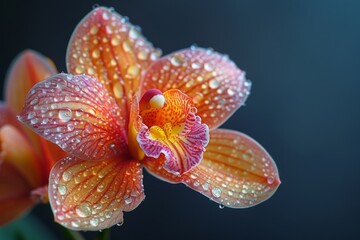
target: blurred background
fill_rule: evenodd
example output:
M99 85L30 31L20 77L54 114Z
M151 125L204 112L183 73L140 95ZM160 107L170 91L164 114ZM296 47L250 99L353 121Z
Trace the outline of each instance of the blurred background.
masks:
M196 44L202 47L210 47L229 56L239 67L247 72L247 77L253 81L252 92L246 103L223 127L238 130L251 136L263 145L276 161L280 174L282 185L271 199L253 208L241 210L223 209L206 198L182 185L171 185L160 181L145 173L144 182L146 199L135 211L125 214L124 226L111 228L113 239L263 239L358 239L359 232L360 196L359 122L360 112L360 0L320 0L296 1L292 0L256 1L207 0L177 1L158 0L78 1L71 0L55 1L37 1L1 0L0 7L0 79L4 79L9 65L15 56L21 51L28 48L35 49L53 60L60 71L66 71L65 58L67 43L77 23L97 4L112 7L121 14L129 17L132 23L141 26L144 35L157 47L161 48L164 54ZM60 238L48 206L38 206L32 213Z

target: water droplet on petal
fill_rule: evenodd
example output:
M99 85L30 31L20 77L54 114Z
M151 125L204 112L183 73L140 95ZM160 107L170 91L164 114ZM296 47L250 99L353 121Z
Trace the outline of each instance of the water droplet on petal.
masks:
M129 36L130 38L134 39L138 38L140 34L138 30L134 27L132 28L131 28L129 32Z
M221 189L217 188L213 188L211 191L213 196L217 198L220 197L221 193Z
M272 176L268 176L270 177L267 177L267 183L269 184L273 184L275 180L276 179Z
M219 207L220 209L224 209L224 205L220 204Z
M119 38L115 37L114 36L111 40L111 44L114 46L118 46L120 43L120 42Z
M91 209L89 205L90 204L85 203L81 203L81 204L77 206L75 211L78 216L83 218L88 217L91 215Z
M68 125L67 123L67 127L68 131L70 131L74 130L74 124L73 123L69 123Z
M104 12L102 15L102 16L104 20L108 20L110 17L109 13L108 12Z
M93 58L95 59L100 57L100 51L98 49L94 49L96 50L93 50L92 55Z
M75 68L75 72L78 74L80 74L84 73L84 69L83 66L79 65Z
M78 228L79 226L79 225L78 221L72 221L71 224L72 227Z
M170 61L172 65L177 66L181 66L182 64L182 60L177 56L175 55L171 57Z
M64 184L60 184L58 187L58 191L60 195L65 195L67 191L67 189L65 185Z
M62 179L65 181L70 181L72 177L72 175L71 171L65 171L64 173L63 171Z
M95 218L90 220L90 224L95 227L98 226L99 222L99 220Z
M38 102L38 98L34 98L30 103L30 105L33 105L37 103Z
M199 69L201 66L201 64L197 62L193 62L195 63L192 63L191 67L194 69Z
M125 199L125 204L130 204L132 202L132 198L130 197Z
M58 116L59 114L59 117L62 121L67 122L71 119L72 115L72 111L69 109L62 109L64 110L60 110Z
M146 60L148 57L148 53L144 51L140 51L137 56L139 56L137 57L141 60Z
M60 79L57 83L56 87L61 90L62 89L66 87L67 85L67 81L62 79Z
M137 77L139 73L139 69L137 65L135 64L131 65L127 70L127 75L132 78Z
M214 68L212 64L210 63L206 63L205 62L204 67L205 70L210 72L214 70Z
M38 123L38 119L36 118L32 118L34 119L31 119L30 123L33 124L34 124Z
M209 85L210 88L214 89L218 87L219 87L220 83L218 79L217 78L213 78L215 79L210 80Z
M202 186L203 190L207 191L209 188L209 183L203 183Z
M123 97L123 90L122 86L120 82L116 82L113 87L113 92L116 98L119 98Z

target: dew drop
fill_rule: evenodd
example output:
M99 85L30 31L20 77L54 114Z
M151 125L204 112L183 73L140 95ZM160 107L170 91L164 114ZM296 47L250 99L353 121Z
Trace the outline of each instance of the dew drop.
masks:
M34 124L38 123L38 119L36 118L32 118L34 119L31 119L30 123L33 124Z
M130 197L125 199L125 204L130 204L132 202L132 198Z
M90 34L94 35L97 34L99 29L98 28L95 24L94 26L92 26L90 30Z
M123 48L125 52L130 52L131 50L131 48L128 42L124 41L122 45Z
M114 36L111 40L111 45L116 46L117 46L121 43L120 42L119 38L115 37Z
M194 69L199 69L201 66L201 64L197 62L195 62L191 64L191 67Z
M175 55L171 57L170 61L172 65L177 66L181 66L182 64L182 60L177 56Z
M75 68L75 72L78 74L80 74L84 73L84 69L83 66L79 65Z
M235 93L236 92L232 89L230 87L227 91L227 92L229 96L233 96Z
M119 226L122 226L123 224L123 222L120 222L115 225Z
M62 178L65 182L66 180L66 182L71 180L72 176L71 170L70 172L69 170L64 172L63 171Z
M131 65L127 70L127 75L133 78L137 77L139 73L139 69L137 65L135 64Z
M269 184L273 184L275 180L276 179L272 176L268 176L270 177L267 177L267 183Z
M62 79L60 79L57 83L56 87L61 90L62 89L66 87L67 85L67 81Z
M67 191L67 189L65 185L64 184L60 184L58 188L58 191L60 195L65 195Z
M218 86L219 88L220 83L218 79L214 78L216 79L212 79L209 83L209 87L213 89L217 88Z
M148 53L144 51L140 51L137 56L139 56L137 57L141 60L146 60L148 57Z
M138 38L140 34L138 30L134 27L132 28L131 28L129 32L129 36L130 38L134 39Z
M27 117L29 119L30 119L34 118L36 114L34 113L36 112L30 112Z
M83 218L88 217L91 215L91 209L89 205L90 204L84 203L82 203L76 207L76 213L78 216Z
M204 97L202 93L198 92L193 98L193 102L196 104L199 104Z
M78 228L79 227L79 223L76 221L72 221L71 224L72 227Z
M100 51L98 49L95 49L94 51L93 49L92 56L95 60L96 59L100 57Z
M206 182L202 184L202 186L203 190L207 191L209 188L209 183L206 183Z
M97 192L101 192L104 191L105 187L105 185L104 184L100 184L97 188Z
M64 110L60 110L58 116L59 114L59 118L63 121L66 122L70 121L70 120L72 116L72 111L69 109L62 109Z
M100 221L96 218L94 218L90 220L90 224L95 227L98 226L99 222Z
M34 98L30 103L30 105L33 105L37 103L38 102L38 98Z
M75 127L73 123L68 123L67 126L68 131L70 131L74 130L74 126Z
M220 197L221 193L221 189L217 188L213 188L211 191L213 196L217 198Z
M102 17L104 20L108 20L110 17L110 16L108 12L104 12L102 15Z
M116 98L120 98L123 97L123 89L121 84L119 81L115 83L113 87L113 92Z
M210 63L206 63L205 62L204 67L205 70L210 72L214 70L214 68L212 64Z
M220 204L219 207L220 209L224 209L224 205Z

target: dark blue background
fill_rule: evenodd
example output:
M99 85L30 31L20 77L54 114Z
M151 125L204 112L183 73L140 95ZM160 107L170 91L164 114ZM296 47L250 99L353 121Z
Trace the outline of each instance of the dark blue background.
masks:
M195 44L204 47L211 47L218 51L229 55L253 82L252 93L247 102L223 127L239 130L255 138L269 151L277 163L282 183L276 194L268 201L256 207L244 210L222 209L212 202L182 185L170 185L145 174L144 182L147 198L135 211L125 214L124 226L112 228L112 236L123 239L230 239L358 239L359 232L360 196L359 122L360 112L360 0L265 1L213 1L122 0L114 1L37 1L1 0L0 11L0 78L4 79L7 68L15 55L25 48L32 48L52 58L60 71L65 71L65 56L68 40L77 23L90 11L95 3L114 7L120 14L129 16L131 22L142 27L144 35L156 46L161 48L165 54ZM35 212L44 221L52 222L52 217L45 205L35 208Z

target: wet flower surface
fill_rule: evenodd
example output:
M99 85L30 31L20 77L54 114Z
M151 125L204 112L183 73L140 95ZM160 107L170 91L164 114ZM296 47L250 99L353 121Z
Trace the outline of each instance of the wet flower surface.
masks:
M0 201L0 225L6 224L16 219L37 203L41 201L47 201L47 184L50 171L55 162L66 155L60 148L52 143L45 140L19 123L16 118L16 114L20 113L22 107L27 93L34 84L56 73L56 69L53 65L47 58L36 52L31 50L26 50L17 57L10 68L6 79L5 94L5 101L0 103Z
M244 73L227 57L210 50L192 47L160 58L160 50L154 48L141 34L139 29L111 9L100 7L90 12L78 25L70 41L67 54L68 74L57 74L35 85L28 94L19 119L39 134L58 145L71 155L56 163L51 172L49 183L49 197L56 221L68 228L79 230L99 230L123 222L123 211L130 211L136 208L144 198L142 167L146 169L153 175L165 181L176 183L183 183L222 205L234 208L243 208L255 205L269 198L276 190L280 183L276 165L268 153L256 142L242 133L217 128L245 102L251 86Z

